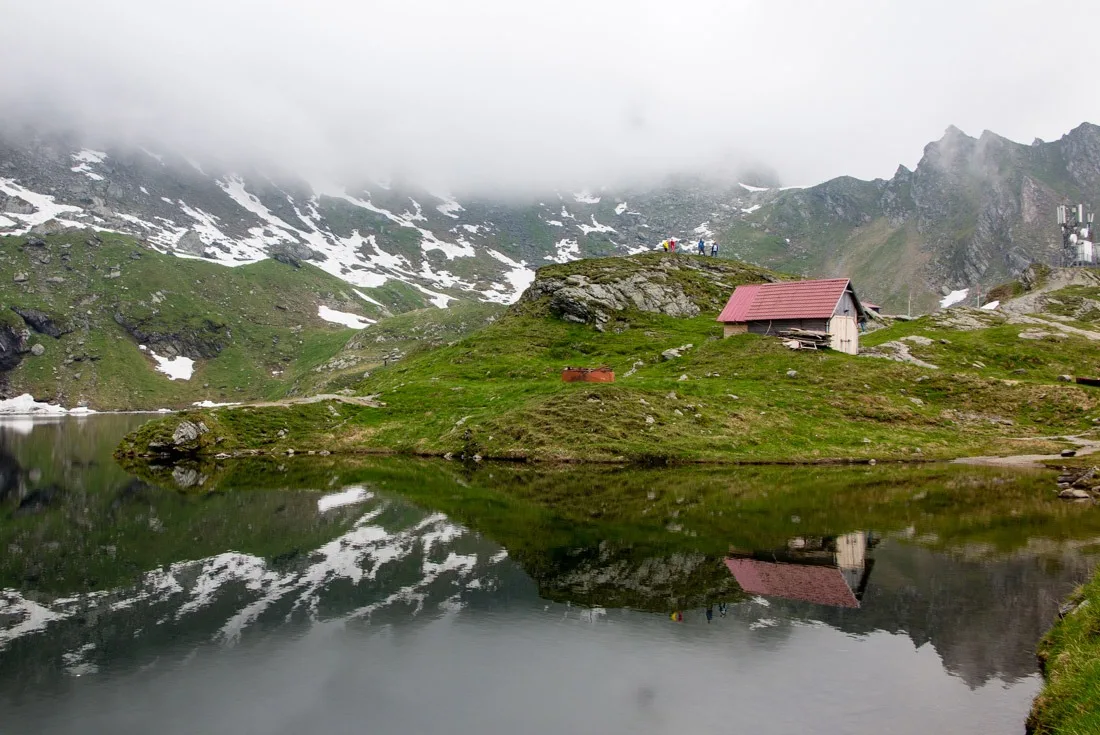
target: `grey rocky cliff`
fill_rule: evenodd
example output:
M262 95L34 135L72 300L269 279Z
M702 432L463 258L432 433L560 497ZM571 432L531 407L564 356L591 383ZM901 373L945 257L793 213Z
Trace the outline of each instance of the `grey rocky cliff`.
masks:
M742 274L736 271L736 266L713 259L690 255L671 256L651 254L625 259L597 260L573 266L557 266L540 271L517 305L521 309L528 304L544 304L550 314L569 322L593 325L602 331L610 321L632 311L665 315L676 318L696 317L705 310L718 312ZM754 271L750 278L755 281L775 280L769 273Z
M0 324L0 373L12 370L19 365L24 354L29 351L27 344L28 335L27 330Z
M214 358L231 342L231 335L225 325L216 323L208 319L203 321L202 326L191 328L167 328L117 312L114 316L114 321L121 326L140 344L144 345L157 354L168 357L185 356L193 359Z
M561 278L538 279L525 295L525 299L539 299L548 296L551 312L567 321L603 326L617 312L633 309L644 312L661 313L675 317L692 317L698 315L699 307L692 302L677 284L667 284L665 274L655 271L643 271L609 283L593 283L587 276L576 274Z
M37 333L58 339L62 336L73 331L71 327L67 326L48 314L37 309L23 308L14 305L10 307L12 311L19 315L26 324Z

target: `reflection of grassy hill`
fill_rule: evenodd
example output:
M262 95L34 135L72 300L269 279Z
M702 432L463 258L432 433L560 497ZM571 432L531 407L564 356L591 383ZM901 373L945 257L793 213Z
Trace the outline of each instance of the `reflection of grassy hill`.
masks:
M669 610L737 596L720 561L731 549L775 549L796 536L831 536L862 529L900 535L934 549L990 558L1018 552L1039 538L1058 542L1100 538L1100 517L1090 510L1055 499L1050 474L958 466L847 468L802 468L788 467L651 469L602 467L540 469L500 463L474 469L434 461L327 457L274 460L239 460L195 466L211 479L200 489L234 494L246 487L294 488L362 484L379 492L396 494L430 510L437 510L503 545L538 583L543 596L594 605ZM171 471L152 471L147 478L171 484Z
M64 487L43 511L21 515L8 503L0 503L0 541L7 552L0 557L0 585L55 594L107 589L130 584L147 571L176 561L200 559L230 550L270 558L305 553L345 531L352 519L345 513L317 515L315 493L259 492L246 496L217 494L199 496L183 494L134 481L81 494Z

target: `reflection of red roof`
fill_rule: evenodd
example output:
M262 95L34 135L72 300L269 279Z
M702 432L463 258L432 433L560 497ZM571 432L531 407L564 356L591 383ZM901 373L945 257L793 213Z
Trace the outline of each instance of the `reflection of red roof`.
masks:
M845 581L842 572L835 567L766 562L750 559L727 559L725 563L741 587L750 594L781 597L789 599L839 607L859 608L859 602Z
M828 279L741 286L737 287L719 317L719 322L735 322L784 319L830 318L849 284L849 279Z
M736 288L717 320L721 322L742 322L747 321L745 317L761 285L744 285Z

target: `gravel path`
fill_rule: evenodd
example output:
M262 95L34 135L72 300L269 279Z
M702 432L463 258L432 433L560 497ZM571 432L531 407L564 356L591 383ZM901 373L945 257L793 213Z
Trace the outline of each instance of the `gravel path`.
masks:
M1014 455L1002 457L970 457L955 459L952 463L988 466L1032 468L1041 468L1043 462L1062 459L1061 455L1056 454L1052 455ZM1100 441L1074 436L1058 436L1054 437L1031 437L1027 440L1043 439L1050 440L1067 441L1076 445L1076 456L1086 456L1100 451Z

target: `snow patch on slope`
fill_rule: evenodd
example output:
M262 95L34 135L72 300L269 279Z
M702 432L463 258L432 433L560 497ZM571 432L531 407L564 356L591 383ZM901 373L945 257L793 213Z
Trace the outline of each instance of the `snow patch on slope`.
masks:
M151 351L150 355L157 363L156 371L166 374L170 380L190 380L193 374L194 364L193 360L184 356L177 356L173 358L162 357Z
M84 149L76 153L72 154L71 158L76 164L69 169L76 173L80 173L95 181L100 181L104 180L104 176L94 172L91 167L93 164L102 164L108 155L104 152Z
M455 298L447 295L432 291L418 284L413 283L412 286L422 293L428 296L431 303L438 308L444 309L448 307L450 301L455 300Z
M960 290L953 291L941 299L940 304L941 308L947 308L963 301L967 298L970 289L962 289Z
M592 226L580 224L576 226L586 235L593 233L607 233L605 232L618 233L615 229L609 226L597 222L593 214L591 217Z
M369 303L373 304L383 309L386 309L385 305L369 296L365 294L361 291L357 289L352 289L353 292L358 296Z
M435 194L436 198L442 200L442 203L436 207L437 211L444 215L458 220L458 212L466 211L451 195Z
M318 316L322 319L329 322L343 325L355 329L363 329L370 325L375 323L375 321L355 314L336 310L322 304L318 306Z
M546 256L546 260L562 264L579 259L580 255L579 243L576 239L564 238L555 243L556 254L552 256Z
M71 409L67 409L59 405L36 401L30 394L22 394L10 399L0 399L0 416L54 416L95 413L94 410L83 407L78 407Z
M55 203L53 196L38 194L16 184L13 180L0 178L0 192L12 197L17 197L35 208L35 212L27 214L9 212L5 215L23 222L23 228L7 234L24 234L35 226L56 218L63 214L83 212L80 207Z
M495 250L489 248L486 252L493 258L505 265L510 269L504 273L504 278L511 286L510 291L503 291L498 283L493 288L485 293L486 298L497 303L508 304L514 302L531 284L535 278L535 271L526 266L526 262L518 262Z

